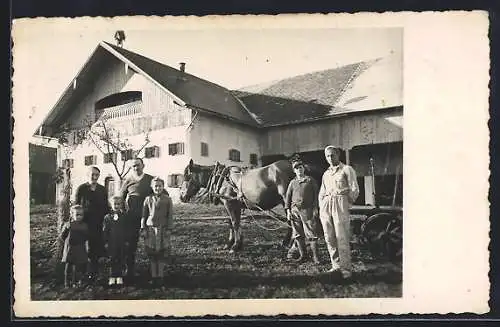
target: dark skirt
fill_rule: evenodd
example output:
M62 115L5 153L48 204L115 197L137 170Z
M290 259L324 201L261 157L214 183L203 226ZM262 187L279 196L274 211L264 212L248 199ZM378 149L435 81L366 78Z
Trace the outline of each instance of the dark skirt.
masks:
M78 245L73 244L73 245L66 241L64 247L62 259L62 262L74 264L76 265L83 264L87 263L88 259L88 256L84 244L76 244Z
M146 252L150 256L154 256L165 257L170 254L170 238L165 228L156 227L150 226L146 226L142 234Z

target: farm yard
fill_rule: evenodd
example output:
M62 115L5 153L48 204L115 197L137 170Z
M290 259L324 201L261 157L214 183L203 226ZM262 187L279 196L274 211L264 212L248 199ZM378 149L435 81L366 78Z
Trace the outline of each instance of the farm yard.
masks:
M402 265L373 258L368 250L358 243L354 235L352 241L354 273L351 280L343 281L336 276L324 273L330 266L325 242L321 239L319 249L322 262L318 267L311 262L299 264L286 261L286 249L280 245L286 229L272 219L243 219L244 248L241 252L230 254L223 249L228 235L227 222L223 219L207 219L207 217L219 217L227 215L222 206L175 204L172 261L167 265L163 287L153 289L147 285L148 271L146 257L140 242L137 259L139 282L119 288L107 288L105 271L101 272L102 278L96 284L70 289L63 289L62 276L55 273L56 269L51 262L51 247L56 237L56 208L52 206L31 206L30 223L31 294L32 300L67 300L176 299L301 298L378 297L402 297Z

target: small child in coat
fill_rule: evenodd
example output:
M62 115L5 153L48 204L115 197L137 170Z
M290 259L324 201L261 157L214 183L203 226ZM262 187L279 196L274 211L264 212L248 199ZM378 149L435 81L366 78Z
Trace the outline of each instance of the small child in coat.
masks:
M173 208L172 201L167 192L164 191L164 182L160 177L155 177L152 181L151 185L154 193L146 198L144 202L141 224L142 235L144 239L145 249L150 261L150 267L153 286L161 282L164 276L165 261L170 254L171 244L170 245L171 232L173 225Z
M62 261L65 265L64 278L64 287L74 287L82 284L88 262L88 227L83 221L83 207L80 205L75 205L71 207L70 213L71 217L71 221L65 223L61 231L60 240L64 242Z
M105 216L103 224L103 239L107 248L107 253L110 259L110 270L108 282L108 286L123 284L123 274L126 258L127 236L129 224L125 213L123 199L118 196L114 196L111 201L112 212Z

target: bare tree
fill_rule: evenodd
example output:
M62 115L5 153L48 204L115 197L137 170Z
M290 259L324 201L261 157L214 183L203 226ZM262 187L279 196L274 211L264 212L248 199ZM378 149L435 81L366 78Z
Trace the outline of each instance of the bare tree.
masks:
M86 130L87 132L84 137L88 139L103 155L110 155L109 159L113 166L115 171L121 182L131 169L130 165L126 165L126 160L123 160L124 155L128 160L128 151L132 152L131 158L139 158L141 153L150 141L149 138L149 130L145 135L142 145L136 150L134 150L132 145L128 139L121 137L121 132L114 128L104 119L99 119L95 124L88 123ZM121 164L118 160L118 153L120 153L122 157ZM111 155L115 153L117 155Z
M146 146L150 143L149 136L149 131L145 131L144 140L139 148L135 151L131 142L125 137L123 137L119 130L113 126L112 122L105 118L100 118L96 121L90 118L85 118L81 127L77 128L64 127L60 135L59 139L63 144L67 144L71 134L76 133L73 138L73 144L79 145L85 143L90 144L100 151L104 156L107 156L108 162L112 164L116 174L122 183L131 168L127 163L127 159L140 158L140 155ZM122 156L122 160L118 160L118 154Z

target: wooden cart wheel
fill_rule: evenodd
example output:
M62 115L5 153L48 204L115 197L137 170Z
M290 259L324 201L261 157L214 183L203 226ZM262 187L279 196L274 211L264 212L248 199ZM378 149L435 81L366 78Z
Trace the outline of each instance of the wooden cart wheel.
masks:
M375 257L384 258L391 260L399 260L402 256L402 219L389 213L379 213L369 217L363 224L361 228L361 235L370 251Z

